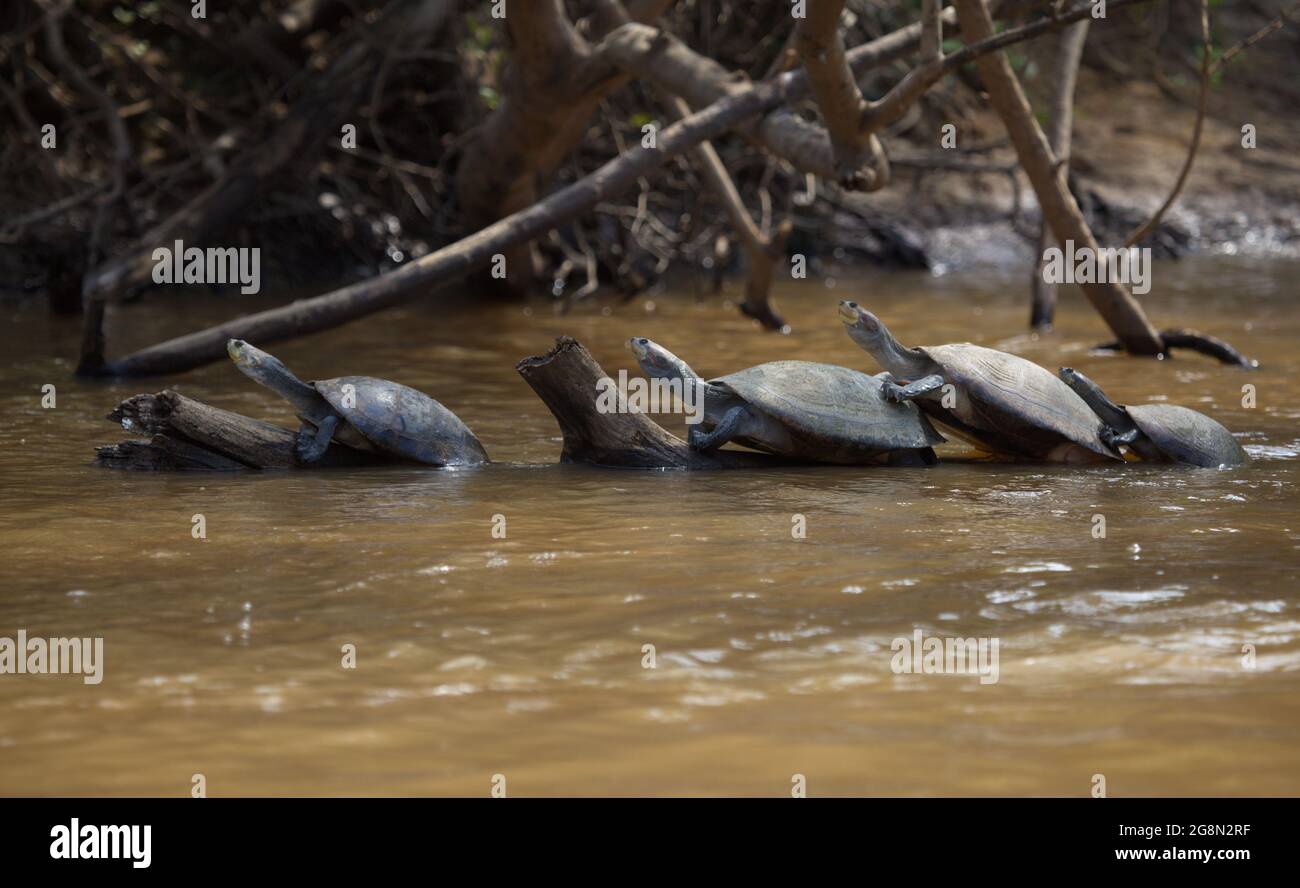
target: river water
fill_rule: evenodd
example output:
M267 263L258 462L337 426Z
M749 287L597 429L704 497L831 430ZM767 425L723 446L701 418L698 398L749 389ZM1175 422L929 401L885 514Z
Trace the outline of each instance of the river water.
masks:
M103 637L103 682L90 686L74 675L0 675L0 794L187 794L200 773L210 794L486 794L503 780L508 795L787 794L800 774L810 795L1089 794L1104 775L1107 794L1300 794L1300 517L1297 508L1299 264L1215 257L1157 266L1148 308L1157 324L1195 327L1225 337L1264 364L1252 374L1193 356L1158 363L1091 352L1105 330L1075 292L1064 294L1058 333L1037 340L1021 333L1027 313L1024 275L935 278L912 273L782 285L778 299L794 328L789 337L758 333L720 298L688 292L580 306L560 317L547 306L413 306L272 349L305 379L362 373L399 380L437 396L475 429L497 464L460 472L404 468L271 473L158 475L96 468L92 448L125 436L102 417L124 396L169 387L223 407L291 425L289 408L225 363L166 380L82 384L71 378L78 322L8 305L0 350L0 635ZM1084 370L1123 403L1166 399L1209 412L1238 434L1256 460L1235 472L1118 465L1090 468L951 463L928 469L817 468L701 473L608 470L560 465L555 421L512 367L565 333L579 338L610 373L636 366L623 344L632 334L656 338L709 376L768 360L802 358L878 370L842 331L835 304L849 296L872 308L910 345L968 340ZM256 305L167 292L115 313L109 334L116 354ZM986 638L999 644L997 682L966 674L895 674L891 644L920 630L924 637ZM57 407L41 408L44 384L56 385ZM206 518L206 540L191 536L194 515ZM343 668L343 646L355 645L356 668ZM1244 384L1255 385L1256 407L1243 407Z

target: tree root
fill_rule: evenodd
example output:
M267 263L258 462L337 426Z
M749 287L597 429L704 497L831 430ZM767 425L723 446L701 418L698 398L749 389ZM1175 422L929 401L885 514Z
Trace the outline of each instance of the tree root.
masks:
M1168 329L1160 333L1164 346L1164 355L1168 356L1172 348L1180 348L1198 352L1214 358L1225 364L1254 369L1259 366L1258 361L1246 357L1233 346L1222 339L1190 329ZM1112 341L1095 346L1096 350L1115 351L1124 351L1123 345L1118 341Z

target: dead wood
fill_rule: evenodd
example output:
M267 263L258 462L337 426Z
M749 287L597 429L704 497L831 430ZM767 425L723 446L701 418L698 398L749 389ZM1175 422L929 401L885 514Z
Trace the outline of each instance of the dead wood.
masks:
M559 337L549 353L522 359L515 368L553 413L560 427L564 441L560 462L624 468L670 468L693 469L746 468L789 464L783 460L764 454L739 451L718 450L708 454L696 451L641 413L604 413L597 408L598 385L608 376L586 349L573 338Z
M169 390L153 394L138 394L121 402L107 417L128 431L150 435L149 441L137 440L97 448L97 464L108 467L147 470L190 470L227 471L241 469L285 469L298 467L295 456L296 433L276 425L211 406ZM368 453L332 443L321 462L311 467L375 465L392 462L381 455Z

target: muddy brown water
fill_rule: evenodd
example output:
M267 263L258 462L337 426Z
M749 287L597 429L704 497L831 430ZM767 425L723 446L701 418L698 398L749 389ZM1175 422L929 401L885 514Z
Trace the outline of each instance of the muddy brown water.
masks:
M1151 315L1226 337L1264 363L1255 374L1220 367L1195 355L1160 363L1092 353L1103 328L1074 292L1065 294L1058 333L1036 340L1024 334L1024 277L891 275L783 286L778 296L795 329L788 337L758 334L718 299L685 292L581 306L562 318L545 307L406 308L273 350L305 378L363 373L396 379L435 394L480 434L496 465L456 472L404 468L288 473L153 475L95 468L92 446L125 437L102 417L123 396L169 386L222 407L290 423L287 407L225 364L164 380L94 385L70 379L77 324L13 306L4 308L0 446L0 635L103 637L103 683L90 686L74 675L0 675L0 794L189 794L193 775L204 774L209 794L486 794L502 774L509 794L788 794L797 773L813 794L1088 794L1100 773L1110 794L1300 794L1300 528L1296 492L1300 405L1296 263L1209 257L1156 267ZM610 372L635 368L623 341L649 335L712 376L776 358L823 360L876 371L842 331L834 306L848 295L876 310L907 343L971 341L1082 369L1124 402L1166 399L1210 412L1237 434L1256 459L1243 470L954 464L928 469L813 468L705 473L616 471L558 465L558 427L512 366L565 332L581 339ZM998 682L958 674L894 674L892 642L922 635L997 639ZM117 313L110 332L119 349L194 328L239 306L178 292ZM43 384L57 385L57 408L41 409ZM193 515L205 515L207 539L191 538ZM342 646L356 645L356 669L342 668ZM1256 386L1257 407L1242 407L1242 385ZM506 538L492 538L493 515L505 516ZM794 515L806 520L806 539L792 538Z

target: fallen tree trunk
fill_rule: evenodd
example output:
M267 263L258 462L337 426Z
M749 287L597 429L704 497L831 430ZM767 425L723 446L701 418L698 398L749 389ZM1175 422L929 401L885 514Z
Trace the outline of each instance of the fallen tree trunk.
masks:
M693 469L748 468L790 464L776 457L753 452L718 450L707 454L696 451L641 413L602 413L597 406L598 384L608 376L586 349L568 336L558 338L554 347L544 355L525 358L515 368L551 411L560 426L564 441L560 459L561 463L581 463L620 468L672 468Z
M149 441L131 441L97 448L97 465L128 469L229 471L244 469L285 469L298 467L295 456L296 433L279 426L207 405L170 390L153 394L138 394L122 402L107 418L122 425L127 431L151 435ZM368 453L332 443L317 467L376 465L392 462L381 455Z
M95 376L139 376L178 372L217 360L225 356L225 343L232 338L246 339L261 346L295 336L327 329L410 299L422 285L443 284L490 264L493 256L539 235L631 187L639 178L672 157L783 101L784 94L779 79L723 100L662 131L656 148L637 147L605 164L593 174L480 231L386 275L290 305L238 318L220 325L156 345L93 370Z

